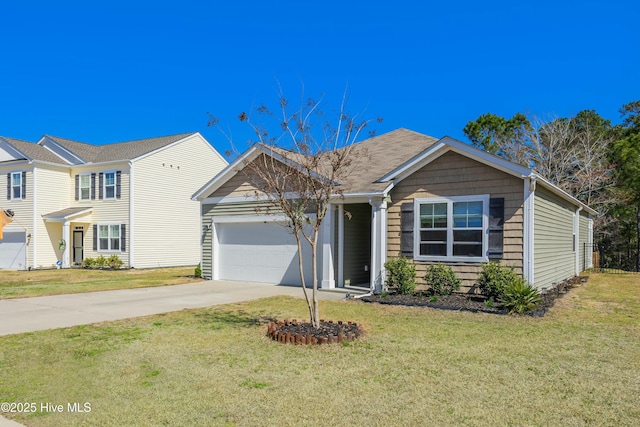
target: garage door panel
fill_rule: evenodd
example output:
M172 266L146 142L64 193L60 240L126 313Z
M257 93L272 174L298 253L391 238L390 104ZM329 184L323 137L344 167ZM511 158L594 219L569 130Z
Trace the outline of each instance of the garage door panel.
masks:
M283 284L300 284L296 239L287 227L274 223L223 223L216 225L216 233L218 237L218 278L225 280L232 280L253 281ZM305 280L311 283L311 249L307 242L303 242L303 258L305 262Z
M3 232L3 237L0 241L0 269L26 269L26 232L22 230L21 231L17 231L5 229Z

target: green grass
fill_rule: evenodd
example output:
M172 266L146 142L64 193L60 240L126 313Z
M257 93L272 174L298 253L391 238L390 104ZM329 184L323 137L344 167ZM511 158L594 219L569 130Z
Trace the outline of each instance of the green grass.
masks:
M368 335L355 342L317 347L284 345L267 340L265 324L270 318L306 318L306 305L299 299L280 297L206 309L190 310L111 323L0 337L0 402L91 403L91 413L39 413L12 417L29 426L120 425L144 426L239 425L263 426L337 425L341 426L438 425L563 425L636 425L640 416L638 397L640 393L640 277L629 275L592 275L591 280L562 298L544 318L504 316L373 305L359 302L321 301L323 318L359 321Z
M0 299L15 298L76 293L134 288L183 284L202 280L194 278L194 267L177 267L139 270L95 270L73 269L22 271L0 270Z

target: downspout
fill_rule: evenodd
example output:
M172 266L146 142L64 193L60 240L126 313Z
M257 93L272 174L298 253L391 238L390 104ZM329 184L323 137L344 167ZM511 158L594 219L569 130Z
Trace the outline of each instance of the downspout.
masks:
M32 269L35 269L37 265L37 253L36 249L37 237L36 227L37 221L37 202L36 179L36 166L34 163L32 172L33 190L33 201L32 224L31 239L28 241L31 246L32 252ZM25 264L25 268L29 269L28 268ZM28 231L25 232L29 235Z
M134 168L133 161L131 160L128 162L129 166L129 234L129 268L134 268L134 199Z
M523 263L523 271L525 278L530 285L534 286L535 282L534 259L534 252L535 210L536 175L533 175L524 181L524 241L523 254L524 258Z
M574 225L575 237L574 236L575 244L575 276L579 275L580 271L580 226L579 228L580 222L580 213L583 208L581 206L576 210L575 217L575 221Z

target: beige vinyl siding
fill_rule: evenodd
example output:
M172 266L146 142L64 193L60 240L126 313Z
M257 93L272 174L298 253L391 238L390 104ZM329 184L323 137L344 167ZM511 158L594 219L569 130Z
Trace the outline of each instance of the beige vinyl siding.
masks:
M74 199L68 184L70 177L68 168L48 166L36 168L37 190L37 210L34 239L33 243L36 247L36 263L35 268L54 268L58 260L62 260L62 253L59 249L59 242L62 238L62 222L47 222L41 216L70 207L70 201ZM67 246L71 249L71 242L67 241Z
M387 257L400 257L401 215L400 209L403 203L413 202L415 198L465 196L488 194L493 198L505 198L505 215L503 248L504 254L502 262L515 268L518 272L522 274L523 260L523 180L453 152L448 152L398 183L391 192L392 201L388 206L388 229L387 233L388 248ZM447 262L463 281L463 286L468 290L474 283L481 268L480 263ZM423 277L427 266L433 262L415 261L419 284L423 284Z
M592 251L590 233L589 227L590 217L588 213L583 210L580 212L579 223L579 249L580 253L579 258L579 271L583 271L590 267L591 263Z
M0 206L4 209L11 209L14 213L13 222L6 227L13 229L25 229L27 234L34 234L33 226L34 192L34 184L33 165L22 163L23 164L8 165L0 168L1 179L0 200ZM25 199L11 200L7 200L7 174L13 172L21 172L26 170L26 195ZM26 253L26 265L22 267L24 270L33 264L33 251L34 245L26 239L28 243Z
M134 267L141 268L167 266L196 265L200 259L201 230L200 225L200 203L190 200L193 194L226 166L226 162L213 148L208 142L198 135L194 135L182 141L134 162L134 222L133 233Z
M103 255L107 257L114 253L120 257L126 266L129 266L130 233L129 214L130 172L128 163L124 162L115 164L72 168L69 183L69 198L71 207L92 207L92 212L89 218L83 218L90 221L90 223L80 224L73 222L70 230L72 235L74 225L84 225L84 258L93 258ZM93 250L93 225L98 224L126 224L126 250L111 252ZM99 174L106 172L116 172L121 171L121 199L99 199ZM81 201L75 201L75 175L83 173L95 173L96 187L95 200Z
M555 195L548 190L538 186L534 195L534 267L535 287L542 289L550 288L555 284L575 275L575 268L576 256L573 250L573 221L576 208L568 202Z

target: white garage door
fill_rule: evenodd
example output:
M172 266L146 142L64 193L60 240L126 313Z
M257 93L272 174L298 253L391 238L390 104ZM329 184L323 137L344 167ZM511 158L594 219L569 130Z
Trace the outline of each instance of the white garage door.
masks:
M3 232L3 237L0 241L0 269L26 269L26 232L23 230L13 230L5 228Z
M216 232L218 240L218 277L222 280L232 280L301 285L297 252L297 247L295 238L289 229L278 223L259 223L224 223L216 224ZM305 279L307 286L311 286L311 248L307 242L303 240L303 258L305 266Z

